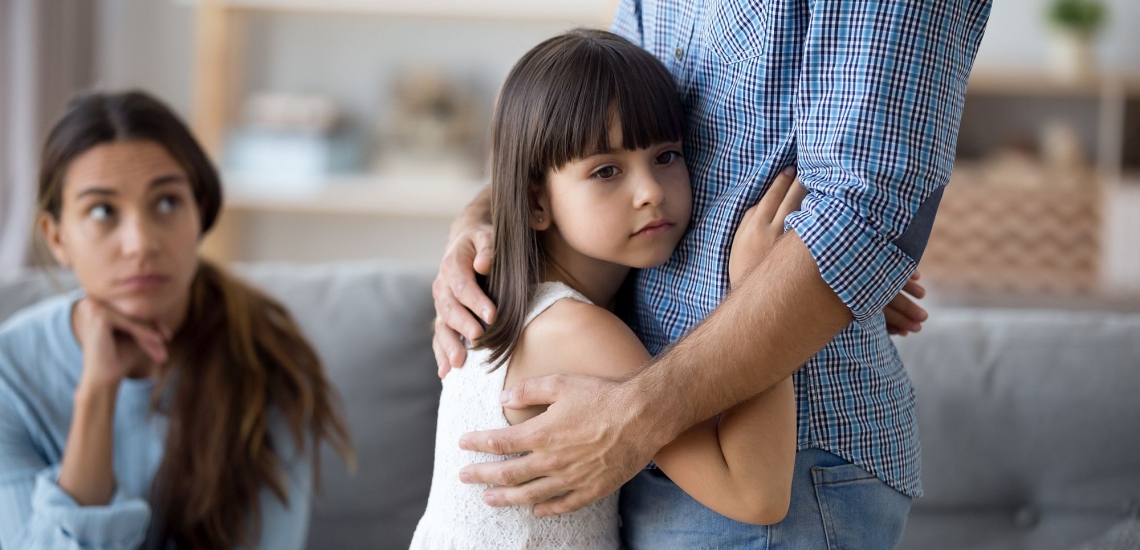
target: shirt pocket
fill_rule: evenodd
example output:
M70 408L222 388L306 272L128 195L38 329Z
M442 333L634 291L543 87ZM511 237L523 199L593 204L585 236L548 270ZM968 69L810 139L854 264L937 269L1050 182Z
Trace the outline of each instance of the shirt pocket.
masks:
M764 53L768 18L768 0L721 0L714 9L707 31L715 53L724 63L734 63L760 56Z

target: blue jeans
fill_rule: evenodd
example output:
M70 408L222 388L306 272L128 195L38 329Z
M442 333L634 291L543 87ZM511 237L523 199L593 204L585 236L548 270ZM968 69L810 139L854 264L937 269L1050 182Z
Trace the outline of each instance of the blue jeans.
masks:
M645 550L715 548L720 549L753 548L775 550L873 550L894 548L902 535L912 500L861 468L825 451L809 449L797 452L792 485L792 499L787 517L780 523L770 526L755 526L737 522L714 512L687 495L659 470L645 470L624 486L620 494L623 541L629 550Z

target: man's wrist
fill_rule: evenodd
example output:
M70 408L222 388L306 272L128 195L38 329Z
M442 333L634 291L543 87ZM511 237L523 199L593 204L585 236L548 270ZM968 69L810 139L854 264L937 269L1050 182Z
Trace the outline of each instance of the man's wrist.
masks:
M627 400L639 421L645 428L657 450L671 442L688 428L683 407L675 406L681 403L676 391L651 369L642 368L624 381L622 385L628 396Z

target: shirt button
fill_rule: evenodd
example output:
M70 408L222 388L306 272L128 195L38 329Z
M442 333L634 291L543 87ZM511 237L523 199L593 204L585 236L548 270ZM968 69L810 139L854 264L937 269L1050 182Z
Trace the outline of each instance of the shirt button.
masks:
M681 60L682 59L684 54L684 50L679 47L675 50L674 55L677 60Z

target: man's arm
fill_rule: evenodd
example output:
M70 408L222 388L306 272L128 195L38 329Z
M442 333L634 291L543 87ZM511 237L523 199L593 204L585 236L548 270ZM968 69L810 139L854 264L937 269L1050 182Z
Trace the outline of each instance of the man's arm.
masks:
M476 282L475 273L486 275L490 272L493 249L493 233L490 219L491 199L490 185L487 185L452 224L448 238L448 246L432 288L436 317L433 323L434 333L432 347L437 362L439 378L443 378L451 369L462 366L466 358L466 348L460 338L461 334L471 343L485 332L479 319L489 324L493 321L496 309L494 304L483 292ZM478 318L471 312L478 312Z

